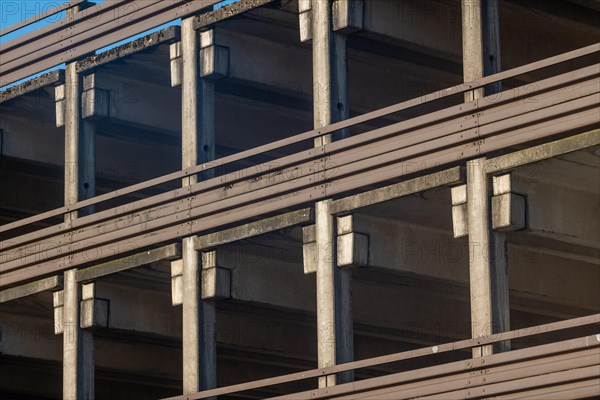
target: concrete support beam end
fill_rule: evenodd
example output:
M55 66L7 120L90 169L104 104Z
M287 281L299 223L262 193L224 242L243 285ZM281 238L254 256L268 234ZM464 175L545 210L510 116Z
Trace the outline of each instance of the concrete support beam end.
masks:
M80 306L80 325L82 329L90 329L107 328L109 325L109 301L105 299L99 299L96 295L96 287L94 282L82 285L82 300Z
M317 257L316 232L315 224L312 225L304 226L302 230L303 230L303 256L304 274L316 273Z
M183 304L183 259L179 259L171 262L171 283L172 301L172 305L174 306Z
M525 218L526 202L526 197L515 193L507 193L492 197L492 221L493 229L503 231L511 231L524 229L526 226Z
M201 63L200 68L200 76L205 79L214 80L220 79L228 76L229 64L229 48L222 46L212 45L200 50L201 55L200 56Z
M64 317L64 291L60 290L53 293L54 322L54 331L55 335L59 335L63 333L64 329L64 323L63 325Z
M56 124L56 128L61 127L65 125L66 100L65 97L65 84L55 86L55 104Z
M363 12L364 4L363 0L334 0L332 6L333 26L333 30L346 34L358 31L363 29Z
M333 0L332 5L332 19L333 31L346 34L352 33L363 29L364 0ZM301 0L298 2L300 42L307 42L311 40L313 36L312 27L312 4L311 0Z
M526 226L526 196L519 194L513 192L513 184L510 173L493 177L493 183L492 212L492 223L493 229L501 231L511 231L524 229Z
M181 42L177 42L170 45L170 62L171 82L171 86L174 87L180 86L182 82L182 67L183 69L182 61L182 57Z
M368 266L369 247L369 236L363 233L355 232L353 224L353 215L348 215L337 218L337 266L341 268L360 267L364 267Z
M219 265L216 249L202 253L201 290L201 297L203 300L212 299L222 300L231 298L231 272L230 270Z
M464 237L468 235L468 222L467 199L466 185L461 185L451 188L452 210L453 230L454 238Z

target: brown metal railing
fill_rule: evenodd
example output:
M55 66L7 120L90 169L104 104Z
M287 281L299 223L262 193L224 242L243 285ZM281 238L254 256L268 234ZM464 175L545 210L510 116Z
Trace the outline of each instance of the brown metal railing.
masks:
M598 126L599 82L599 64L593 65L513 89L469 103L464 103L367 132L317 148L308 146L307 150L285 156L273 161L219 176L192 186L174 190L9 239L0 243L0 288L133 250L142 248L232 223L236 223L270 213L411 174L413 170L402 168L408 163L430 169L519 144L555 135ZM194 174L262 154L404 110L468 91L495 82L600 52L600 44L591 46L487 77L478 82L463 84L398 104L316 130L311 131L97 197L0 227L0 233L31 225L37 222Z
M20 36L3 44L0 48L0 86L4 86L63 63L71 61L96 50L180 18L192 15L224 0L168 0L108 0L76 13L72 17L63 19L45 27ZM22 26L8 28L11 32Z
M462 392L457 398L476 397L477 389L493 383L493 379L477 379L491 376L495 371L489 370L494 366L508 364L508 370L514 371L512 375L502 377L508 386L502 390L509 392L519 386L516 380L528 374L532 376L562 371L559 366L544 367L544 363L548 364L548 358L560 354L566 355L564 359L571 360L579 356L586 357L582 365L565 364L569 368L595 366L590 375L597 383L600 378L600 334L487 356L373 378L346 384L283 396L281 398L292 399L349 398L363 399L375 395L379 399L385 398L384 393L395 393L392 398L411 398L428 394L426 386L430 386L429 394L448 393L442 398L452 398L449 392L461 389L472 389L471 397ZM288 383L401 361L464 350L508 340L521 339L543 334L588 326L597 326L600 322L600 314L588 316L531 327L475 338L346 363L325 368L316 369L209 390L193 394L172 397L166 400L183 400L202 399L216 396L231 395ZM529 382L523 387L529 389L538 386L543 386L538 376L538 382ZM525 359L531 371L518 371ZM576 375L571 381L584 380L586 376ZM492 395L490 390L483 390L481 397ZM412 386L397 387L410 382ZM596 385L596 390L600 392L600 385ZM574 355L575 351L585 353ZM379 389L375 394L370 393Z

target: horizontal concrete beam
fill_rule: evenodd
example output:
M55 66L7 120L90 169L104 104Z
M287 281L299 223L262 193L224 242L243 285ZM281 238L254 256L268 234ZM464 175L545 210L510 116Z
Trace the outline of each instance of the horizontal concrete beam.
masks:
M82 101L82 113L84 118L94 118L103 122L96 127L102 131L107 121L113 124L129 126L154 132L175 136L179 136L180 121L177 117L180 113L181 102L179 92L161 84L158 80L149 81L134 79L108 70L100 69L85 76ZM168 59L164 59L164 69L168 68Z
M93 266L76 271L76 282L87 282L108 275L120 272L162 260L172 260L181 257L181 244L172 244L162 247L146 251L145 252L122 258Z
M96 55L84 58L76 63L76 69L78 73L85 72L119 59L159 45L165 43L170 43L180 39L180 26L171 26L159 31L108 50Z
M39 280L19 286L0 291L0 303L2 303L32 295L46 291L53 291L62 289L63 285L63 276L58 275Z
M391 185L333 201L331 205L331 210L332 214L342 214L364 207L399 198L405 196L441 186L459 183L464 181L464 170L460 167L456 167Z
M202 236L196 238L195 243L195 249L199 251L209 249L221 245L256 236L292 226L314 222L314 214L312 208L306 208L299 210L267 218L240 226Z
M533 163L579 150L600 144L600 129L596 129L591 131L540 145L497 157L488 159L485 164L484 168L486 173L490 174L494 174L524 165Z
M210 26L216 23L236 16L257 8L274 2L276 0L240 0L232 4L224 6L216 10L200 14L196 16L193 24L194 30L199 30Z
M27 81L21 84L13 86L5 90L0 92L0 103L5 102L44 87L57 84L60 84L64 82L64 70L56 70L44 74L40 76Z

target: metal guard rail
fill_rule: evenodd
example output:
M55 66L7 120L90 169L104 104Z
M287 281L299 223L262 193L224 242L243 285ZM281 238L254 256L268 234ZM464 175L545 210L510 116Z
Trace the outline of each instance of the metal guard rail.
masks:
M600 313L587 316L490 335L453 342L361 360L338 365L253 381L204 391L192 394L171 397L164 400L194 400L234 394L257 389L324 376L370 367L461 350L466 350L507 340L520 339L543 334L588 326L600 324ZM381 377L310 391L287 396L281 398L327 398L334 397L336 389L340 394L347 393L354 393L359 390L357 386L368 381L379 380L379 387L388 386L399 381L400 374ZM561 342L524 349L530 352L529 357L538 356L555 351L562 352L568 350L573 341L566 341L567 346L560 348ZM495 355L467 360L459 363L471 363L471 368L488 367L487 359L501 355L505 357L520 350L515 350ZM409 371L403 374L411 373L413 379L430 379L432 374L423 372L426 369ZM583 343L593 347L600 347L600 333L592 338L586 337ZM444 374L450 372L446 369L450 364L445 364ZM429 368L441 368L438 366Z
M18 37L0 45L0 87L10 84L63 63L69 62L102 48L177 19L190 16L216 4L224 0L108 0L75 13L72 17L68 17L49 25ZM10 27L7 31L13 31L19 28ZM70 4L66 8L71 8L77 4Z
M195 184L12 238L0 243L0 288L92 262L129 251L150 246L314 201L414 173L403 168L408 162L423 165L425 170L471 158L497 150L554 135L599 126L599 64L593 65L467 103L463 103L432 113L396 123L322 146L306 150ZM457 95L502 80L600 52L600 43L484 78L478 82L466 83L288 138L87 200L0 227L2 233L184 177L282 148L453 95Z

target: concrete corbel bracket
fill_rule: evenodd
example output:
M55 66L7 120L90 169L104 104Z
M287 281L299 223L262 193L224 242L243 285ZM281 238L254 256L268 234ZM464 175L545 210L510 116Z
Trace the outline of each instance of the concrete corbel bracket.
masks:
M176 87L181 85L182 81L182 58L181 41L170 44L170 63L171 85L172 87Z
M524 229L526 226L526 196L512 192L511 174L504 174L502 175L493 177L493 182L492 213L492 225L493 229L501 231L511 231Z
M82 299L80 305L80 325L82 329L92 329L107 328L109 325L109 300L97 298L96 293L96 286L94 282L86 284L82 284Z
M333 30L342 33L349 34L363 29L364 0L333 0L332 7L332 16ZM300 41L305 42L312 40L312 0L299 0L298 2Z
M202 252L201 290L201 295L202 299L214 299L221 300L231 298L231 271L228 269L221 266L217 256L217 250L211 250Z
M452 210L453 230L454 238L460 238L468 235L468 223L467 200L467 194L466 185L451 187Z
M312 40L312 14L311 10L312 6L312 0L298 0L299 23L300 37L300 42L306 42Z
M316 273L317 257L316 230L315 224L306 226L302 227L303 235L303 256L304 274Z
M56 124L56 128L61 127L65 125L66 100L65 99L65 84L55 86L55 104Z
M82 284L82 299L80 303L80 327L83 329L90 329L107 328L109 323L109 301L105 299L96 298L96 290L95 283ZM53 291L54 325L54 332L56 336L64 332L64 290Z
M200 76L205 79L214 80L220 79L228 76L229 70L229 48L218 44L218 35L214 28L206 31L200 32Z
M54 319L54 331L55 335L63 334L64 328L63 320L64 312L64 292L62 289L57 291L53 292L53 297Z
M183 259L179 259L171 262L171 282L172 304L174 306L183 304Z
M364 267L368 266L369 256L369 235L355 231L353 217L351 214L345 216L337 217L337 265L341 268Z
M334 0L332 6L333 30L342 33L349 34L363 29L363 18L364 0Z
M83 90L81 96L81 110L83 118L93 118L95 119L108 118L110 113L110 92L107 90L101 89L97 87L97 81L95 72L83 76Z

